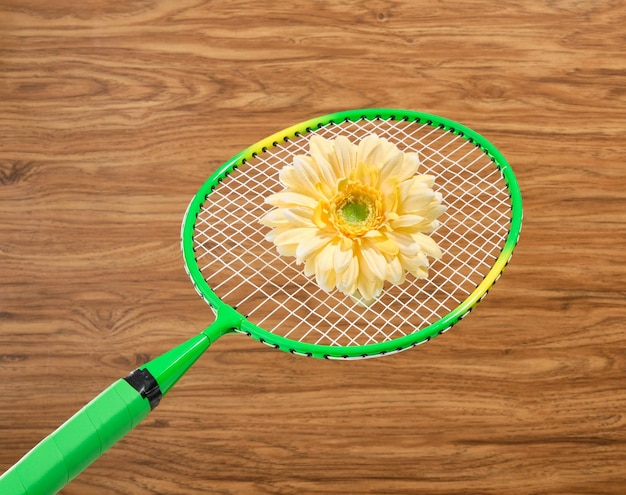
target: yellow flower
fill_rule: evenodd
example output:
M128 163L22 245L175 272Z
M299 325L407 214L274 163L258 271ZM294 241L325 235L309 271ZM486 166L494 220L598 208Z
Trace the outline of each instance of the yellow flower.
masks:
M265 201L274 207L259 220L264 225L272 228L265 238L274 244L281 255L295 257L298 264L304 263L305 276L314 276L318 285L328 293L335 288L365 305L373 303L382 293L385 281L395 284L404 283L406 271L418 278L427 278L429 265L428 257L441 258L441 250L428 234L438 226L437 218L445 211L440 193L433 192L434 177L427 175L416 175L420 164L417 153L403 153L392 143L375 135L366 136L356 145L343 135L329 141L314 134L310 140L310 154L294 156L292 165L285 166L278 177L285 189L270 196Z

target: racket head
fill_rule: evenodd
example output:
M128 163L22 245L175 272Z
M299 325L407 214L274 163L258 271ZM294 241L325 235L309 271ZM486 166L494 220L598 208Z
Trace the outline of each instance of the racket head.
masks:
M276 133L235 155L212 174L191 200L182 224L182 251L186 269L197 292L215 311L217 319L228 318L234 330L275 348L299 355L331 359L355 359L388 355L424 343L445 332L467 315L484 298L508 264L519 238L522 221L522 201L519 186L512 169L500 152L482 136L461 124L428 113L391 109L367 109L340 112L309 120ZM309 137L316 133L330 139L345 134L355 142L372 132L394 143L404 152L417 151L423 160L419 172L435 176L435 190L441 192L447 211L441 218L441 225L432 235L444 252L442 259L431 263L431 274L427 280L413 280L409 275L404 285L387 287L381 298L370 307L364 308L339 292L326 293L297 266L294 259L280 256L271 242L265 240L268 229L257 221L272 207L263 200L283 187L278 180L280 169L291 164L294 154L307 154Z

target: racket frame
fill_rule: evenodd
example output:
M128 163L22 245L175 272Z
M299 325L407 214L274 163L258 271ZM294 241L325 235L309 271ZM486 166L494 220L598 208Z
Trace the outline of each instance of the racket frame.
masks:
M308 120L271 135L235 155L215 171L207 180L192 199L185 214L181 230L181 245L186 269L197 292L216 313L216 324L224 334L230 331L243 333L271 347L298 355L330 359L357 359L380 356L401 351L424 343L445 332L470 313L486 295L499 278L510 260L514 249L519 239L522 223L522 199L518 182L509 164L496 147L478 133L454 121L424 112L379 108L339 112ZM273 148L326 126L347 122L381 119L399 120L432 126L460 137L471 143L487 155L501 173L509 193L511 206L511 219L506 239L501 251L489 272L464 301L442 318L423 328L396 339L378 343L342 347L309 343L286 338L263 329L235 311L220 299L207 283L195 259L194 234L197 216L208 197L230 173L251 160Z

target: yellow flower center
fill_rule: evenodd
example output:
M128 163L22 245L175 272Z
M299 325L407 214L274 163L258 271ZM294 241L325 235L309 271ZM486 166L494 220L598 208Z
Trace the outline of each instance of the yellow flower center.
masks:
M380 227L384 218L382 193L376 189L366 186L359 182L349 182L343 185L331 201L329 211L329 219L338 231L350 238L355 238L364 235L369 231Z

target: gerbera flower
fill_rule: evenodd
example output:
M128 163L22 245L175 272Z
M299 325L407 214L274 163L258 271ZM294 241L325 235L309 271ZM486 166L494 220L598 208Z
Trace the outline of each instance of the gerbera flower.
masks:
M298 264L304 264L304 275L314 276L318 285L327 292L336 289L366 305L373 303L382 293L385 281L395 284L403 283L407 272L418 278L427 278L429 265L428 257L440 259L442 253L434 240L426 234L432 232L438 225L437 219L444 211L441 194L433 191L434 178L429 175L416 175L420 164L417 153L403 153L392 143L375 135L366 136L356 145L343 135L329 141L314 134L310 140L310 154L295 156L292 164L280 170L279 179L285 189L268 197L265 201L274 207L259 220L264 225L272 228L265 238L274 243L280 255L295 257Z

